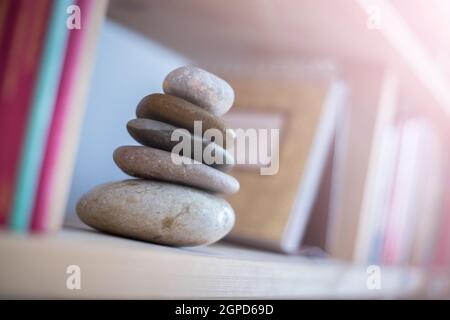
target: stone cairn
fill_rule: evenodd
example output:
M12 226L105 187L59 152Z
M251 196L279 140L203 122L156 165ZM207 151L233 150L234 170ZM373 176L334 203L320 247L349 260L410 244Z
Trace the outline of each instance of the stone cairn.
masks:
M206 71L195 67L185 66L174 70L168 74L163 83L164 94L151 94L143 98L139 103L136 111L137 119L130 120L127 124L128 133L143 146L121 146L114 151L113 158L118 167L128 175L138 178L104 184L93 188L78 201L76 210L79 217L86 224L100 231L150 242L174 246L192 246L210 244L217 241L229 233L234 224L235 216L232 207L223 199L213 193L233 194L239 190L239 182L225 172L234 165L234 160L225 143L227 135L233 141L235 134L220 117L230 109L234 100L234 92L230 85L223 80ZM174 148L180 142L171 140L174 130L179 128L187 130L177 130L180 136L191 144L191 153L187 155L177 153ZM224 136L222 141L210 138L204 133L209 129L215 129ZM206 161L202 156L206 148L215 158L222 161ZM201 134L196 134L195 125L201 121ZM200 158L195 150L195 145L200 146ZM182 163L173 160L189 160Z

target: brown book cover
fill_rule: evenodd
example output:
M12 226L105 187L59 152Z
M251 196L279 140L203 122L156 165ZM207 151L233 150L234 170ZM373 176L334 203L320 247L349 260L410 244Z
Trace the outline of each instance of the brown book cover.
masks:
M230 73L215 71L229 81L235 91L236 99L233 109L224 117L234 129L279 129L279 142L271 145L275 148L266 154L272 156L271 162L268 166L261 163L245 164L237 164L232 173L240 182L241 188L238 193L228 198L236 213L237 220L229 239L270 249L290 253L294 253L298 251L319 187L326 160L332 147L336 115L345 95L345 86L337 80L332 69L313 68L309 66L304 70L293 68L261 68L253 70L248 67L244 70L237 68ZM248 144L243 147L238 132L235 150L242 153L244 148L250 161L252 154ZM271 167L276 174L268 175L261 175L261 167ZM260 150L255 157L260 161ZM278 166L272 164L278 158Z

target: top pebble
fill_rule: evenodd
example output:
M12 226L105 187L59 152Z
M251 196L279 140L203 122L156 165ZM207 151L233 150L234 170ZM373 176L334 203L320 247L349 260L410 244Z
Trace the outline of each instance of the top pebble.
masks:
M202 69L191 66L184 66L174 70L167 75L163 83L163 91L167 94L179 97L193 103L217 116L225 114L232 106L234 99L234 91L228 83L222 79Z

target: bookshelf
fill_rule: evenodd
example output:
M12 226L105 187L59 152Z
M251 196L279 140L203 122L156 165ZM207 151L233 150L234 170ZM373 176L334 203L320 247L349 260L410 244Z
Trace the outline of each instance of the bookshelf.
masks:
M243 248L223 243L205 247L181 249L161 246L102 234L95 231L68 228L54 235L19 235L0 232L0 256L9 258L2 259L0 271L0 296L19 298L140 298L344 298L411 298L419 294L424 280L423 275L416 269L382 268L381 290L369 290L366 286L367 276L365 266L357 266L335 261L288 256ZM81 269L81 290L68 290L66 286L66 268L70 265L78 265Z
M406 298L423 297L431 277L426 271L413 268L382 267L382 289L370 291L366 286L368 266L328 259L289 256L250 249L226 243L221 243L208 247L181 249L161 246L112 236L85 229L65 228L58 232L46 235L19 235L4 231L0 231L0 297L11 298L267 298ZM346 66L356 61L395 70L399 77L401 91L413 95L415 100L424 103L436 121L448 123L450 112L450 80L390 0L311 0L278 2L193 0L184 2L177 1L111 0L107 17L150 38L200 64L223 67L268 61L294 60L298 57L332 57ZM82 290L68 290L65 285L67 277L66 267L73 264L81 266L82 275ZM377 5L382 13L382 27L373 29L367 26L369 14L368 7ZM449 277L445 276L435 280L448 295ZM53 196L59 201L56 206L62 207L63 197ZM81 69L86 73L93 68L88 64ZM61 180L71 171L65 168ZM71 149L66 158L75 158Z

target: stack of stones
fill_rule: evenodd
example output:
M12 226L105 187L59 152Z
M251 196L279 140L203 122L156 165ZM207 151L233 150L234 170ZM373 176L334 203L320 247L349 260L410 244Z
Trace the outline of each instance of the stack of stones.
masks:
M139 178L100 185L91 190L80 199L77 205L77 214L84 223L96 229L109 233L156 243L175 246L191 246L209 244L217 241L229 233L235 222L234 212L229 204L214 193L232 194L239 190L239 182L225 172L232 167L234 160L224 143L216 143L202 134L209 129L215 129L234 138L234 131L227 129L223 120L219 118L231 108L234 98L234 91L225 81L210 73L198 68L188 66L176 69L168 74L163 84L164 94L152 94L143 98L138 105L136 112L137 118L128 122L127 129L131 136L143 146L122 146L115 150L113 158L118 167L128 175ZM172 141L172 134L177 128L187 129L178 131L192 146L190 155L173 152L179 141ZM208 148L220 161L205 161L201 155L194 153L195 145L199 145L202 151ZM194 134L194 121L201 121L202 135Z

